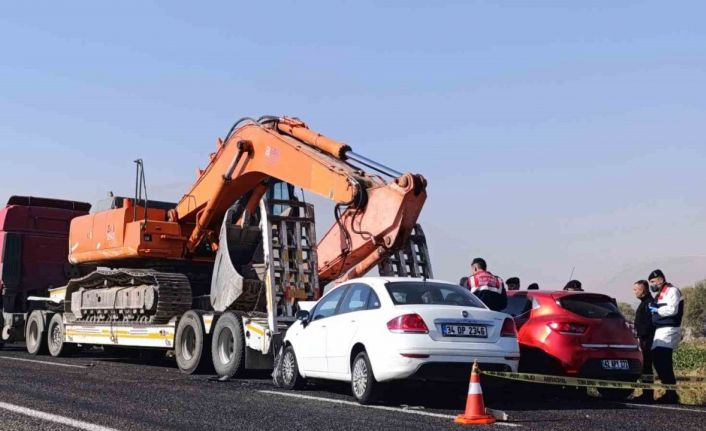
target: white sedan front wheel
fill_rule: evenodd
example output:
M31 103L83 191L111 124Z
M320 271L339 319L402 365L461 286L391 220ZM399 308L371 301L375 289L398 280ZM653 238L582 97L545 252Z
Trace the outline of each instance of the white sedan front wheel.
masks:
M351 387L354 396L359 403L364 405L372 403L376 400L377 395L379 391L379 384L375 378L366 352L360 352L353 361L351 375Z
M283 352L281 362L279 369L280 375L280 379L284 388L291 390L296 389L301 389L305 384L305 379L300 375L296 356L293 348L290 344Z

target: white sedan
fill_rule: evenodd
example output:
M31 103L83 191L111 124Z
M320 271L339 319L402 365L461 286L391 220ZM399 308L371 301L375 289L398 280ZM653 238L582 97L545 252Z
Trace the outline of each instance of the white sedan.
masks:
M308 311L299 311L296 322L289 328L284 339L284 349L278 369L279 379L286 389L302 388L306 378L321 378L351 382L352 392L356 399L363 404L373 402L379 392L380 383L406 379L466 382L469 376L472 361L477 361L483 370L517 371L520 356L514 321L508 315L490 310L477 298L466 289L454 284L438 280L411 278L366 277L352 280L334 288L326 294Z

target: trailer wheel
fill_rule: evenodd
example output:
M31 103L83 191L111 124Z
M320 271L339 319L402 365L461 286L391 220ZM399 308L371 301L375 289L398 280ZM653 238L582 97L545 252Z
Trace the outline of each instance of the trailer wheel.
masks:
M190 374L206 371L210 365L210 349L203 347L208 345L202 318L197 312L192 310L185 313L179 321L175 338L175 357L179 368L183 373Z
M232 312L227 312L219 317L212 334L211 352L213 360L214 369L219 376L224 376L229 378L240 375L244 368L245 344L244 332L241 317Z
M30 355L41 355L46 354L47 350L45 331L44 318L40 310L36 310L31 312L26 324L25 336L26 344L26 349Z
M59 313L53 315L48 325L46 333L47 337L47 345L50 355L56 357L69 355L74 352L75 345L65 342L65 329L63 321L63 315Z

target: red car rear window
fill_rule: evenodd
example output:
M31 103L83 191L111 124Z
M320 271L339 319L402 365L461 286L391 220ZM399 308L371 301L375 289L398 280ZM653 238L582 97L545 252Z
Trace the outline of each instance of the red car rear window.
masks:
M623 318L614 300L608 296L591 294L577 294L562 297L558 299L559 305L563 308L578 315L589 318Z
M525 295L509 295L506 308L500 311L514 317L519 316L523 314L532 309L532 300Z

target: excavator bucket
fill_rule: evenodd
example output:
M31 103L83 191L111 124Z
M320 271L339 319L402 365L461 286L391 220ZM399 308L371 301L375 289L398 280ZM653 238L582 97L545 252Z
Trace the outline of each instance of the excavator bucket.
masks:
M220 312L230 309L246 311L265 311L265 294L263 250L262 231L259 226L241 226L234 223L235 209L228 209L220 230L219 239L219 245L214 264L210 298L213 309Z
M211 286L211 304L216 312L231 309L246 311L264 311L275 308L275 315L292 315L295 301L317 299L318 275L317 271L315 227L313 206L294 199L272 199L262 198L259 208L260 221L259 225L242 226L235 223L235 209L228 210L221 227Z

